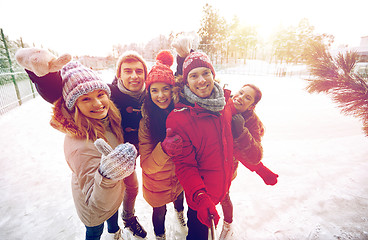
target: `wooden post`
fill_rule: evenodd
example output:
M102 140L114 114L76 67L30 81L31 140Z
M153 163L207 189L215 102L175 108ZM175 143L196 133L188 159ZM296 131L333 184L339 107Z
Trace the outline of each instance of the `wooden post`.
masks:
M22 103L21 97L20 94L19 89L15 80L14 72L12 68L12 64L8 49L5 38L2 27L0 30L1 32L1 37L4 44L5 52L8 59L10 71L12 78L13 83L15 87L16 93L18 100L19 105L23 104Z

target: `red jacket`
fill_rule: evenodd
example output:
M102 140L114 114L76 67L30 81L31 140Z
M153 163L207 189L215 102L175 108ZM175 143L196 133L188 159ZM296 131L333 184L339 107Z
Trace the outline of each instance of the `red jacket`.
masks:
M194 195L199 189L204 189L216 205L221 201L229 189L231 182L233 170L233 139L231 130L232 110L230 106L232 102L230 98L230 91L224 90L227 103L222 111L218 114L212 113L196 104L194 107L180 102L176 105L174 110L169 114L166 124L166 128L172 128L174 132L181 136L183 140L183 149L181 154L173 158L176 168L176 174L180 182L184 189L188 206L194 210L198 210L196 204L193 200Z

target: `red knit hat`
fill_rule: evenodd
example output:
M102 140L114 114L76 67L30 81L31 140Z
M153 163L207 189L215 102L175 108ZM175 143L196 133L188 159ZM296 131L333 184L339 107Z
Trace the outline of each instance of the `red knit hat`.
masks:
M156 62L155 64L150 71L146 79L146 88L149 89L149 87L152 83L159 82L168 83L166 84L174 85L175 81L174 77L173 72L170 68L172 65L174 60L173 56L170 51L165 50L161 51L160 51L156 57Z
M187 81L187 77L190 71L196 68L201 67L205 67L210 69L213 75L213 78L215 78L215 71L211 62L209 58L205 53L201 52L191 52L186 58L183 64L183 78L185 82Z

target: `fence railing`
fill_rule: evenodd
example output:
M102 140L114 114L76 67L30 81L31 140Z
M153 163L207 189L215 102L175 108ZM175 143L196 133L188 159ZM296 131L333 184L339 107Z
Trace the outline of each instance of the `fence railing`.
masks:
M20 105L26 101L36 97L37 96L37 92L34 85L28 77L28 75L24 72L16 72L12 73L0 72L0 115L2 115L14 108Z
M27 74L23 71L17 70L19 71L12 73L0 71L0 116L12 109L20 105L26 101L36 97L38 94L33 83L30 80ZM262 61L252 60L248 60L246 64L239 64L215 65L216 72L223 74L236 74L260 76L295 77L305 78L309 77L309 72L307 69L306 65L276 64L272 64Z

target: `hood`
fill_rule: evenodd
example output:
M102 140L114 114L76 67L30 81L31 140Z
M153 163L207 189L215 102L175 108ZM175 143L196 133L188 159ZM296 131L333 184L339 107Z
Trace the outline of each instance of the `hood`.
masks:
M59 98L54 104L52 117L50 121L50 125L57 130L66 134L79 138L86 138L85 134L78 129L72 116L65 106L63 98Z

